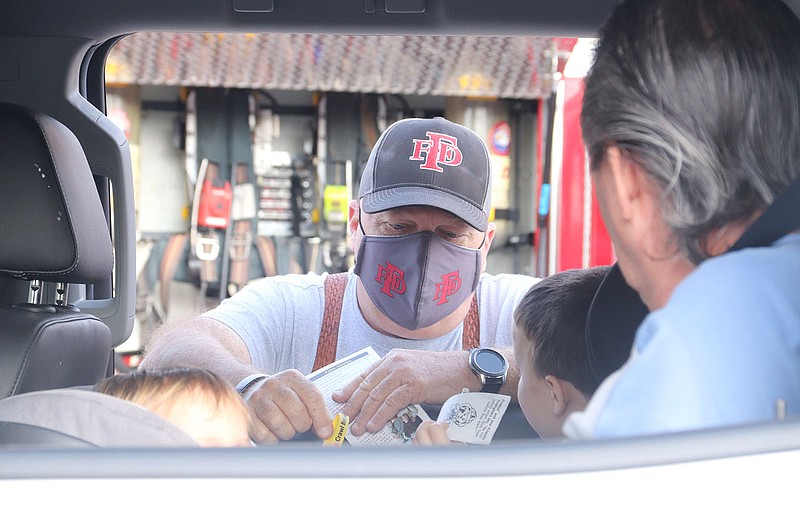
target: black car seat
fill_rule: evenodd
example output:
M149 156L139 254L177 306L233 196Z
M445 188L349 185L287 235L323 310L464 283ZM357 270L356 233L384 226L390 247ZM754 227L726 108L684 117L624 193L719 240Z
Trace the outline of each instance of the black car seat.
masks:
M594 382L594 392L605 379L624 365L629 358L634 343L635 333L649 311L637 292L627 284L617 263L614 263L598 288L590 305L587 317L586 330L587 353Z
M93 384L113 371L112 340L110 329L97 317L82 312L72 303L91 292L91 284L111 279L113 258L110 232L93 177L82 148L74 134L60 122L42 113L10 105L0 105L0 256L0 398L31 391Z

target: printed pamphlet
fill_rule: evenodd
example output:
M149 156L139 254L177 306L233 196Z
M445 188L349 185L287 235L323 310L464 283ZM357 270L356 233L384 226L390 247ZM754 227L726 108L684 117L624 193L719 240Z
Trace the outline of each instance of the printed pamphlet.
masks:
M360 374L380 359L372 347L367 347L316 371L308 375L309 380L313 382L322 392L326 400L326 405L334 417L343 410L343 405L334 401L331 396L333 392L344 387ZM375 433L365 433L359 437L348 432L345 438L349 444L356 446L379 445L402 445L411 443L417 427L425 420L430 418L420 405L407 405L379 431Z
M470 392L467 390L448 399L442 407L437 421L441 422L445 421L450 422L446 433L452 441L458 441L466 443L488 445L491 441L506 410L511 400L510 396L498 394L481 392Z
M441 408L437 421L449 421L447 433L451 440L465 443L486 445L490 443L509 404L511 397L504 395L479 392L470 392L466 390L448 399ZM331 399L333 392L345 386L380 359L372 347L367 347L308 375L309 380L321 390L326 400L326 404L333 417L342 412L344 405ZM411 444L417 428L422 422L430 418L421 405L413 404L402 409L378 432L355 436L348 432L345 437L348 443L355 446L380 445L404 445Z

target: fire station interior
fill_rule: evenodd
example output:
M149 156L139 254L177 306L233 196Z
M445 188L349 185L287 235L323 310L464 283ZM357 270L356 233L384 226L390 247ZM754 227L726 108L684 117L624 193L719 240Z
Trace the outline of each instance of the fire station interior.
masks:
M538 37L380 37L382 47L391 51L392 71L380 70L369 37L304 35L279 36L142 33L123 38L109 54L106 70L108 115L126 135L130 143L135 183L137 234L137 306L133 335L116 349L118 370L134 369L141 360L141 351L156 325L210 308L254 280L276 274L345 271L354 263L346 229L349 200L357 193L360 175L374 142L387 126L400 118L442 116L470 127L486 140L494 174L492 216L497 228L486 271L542 276L567 266L560 257L558 204L591 201L590 194L570 199L559 195L557 184L564 158L563 73L578 39L549 39ZM591 255L575 266L588 266L601 259ZM584 167L575 178L585 183Z

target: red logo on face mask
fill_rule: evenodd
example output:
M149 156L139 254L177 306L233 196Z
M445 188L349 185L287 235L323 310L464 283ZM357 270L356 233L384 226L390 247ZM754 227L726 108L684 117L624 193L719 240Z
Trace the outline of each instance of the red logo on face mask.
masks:
M463 155L461 151L457 146L457 138L449 135L431 132L425 132L429 140L419 139L413 139L414 149L412 157L408 160L417 161L423 161L420 169L444 172L441 165L452 166L459 166L463 159ZM423 152L426 156L423 158Z
M375 280L378 282L383 284L381 291L390 297L394 297L393 292L397 294L403 294L406 289L406 284L404 280L404 271L387 261L386 265L378 265L378 273Z
M458 292L461 286L461 281L458 270L442 275L442 281L436 284L436 292L434 298L433 298L437 305L439 305L449 302L448 297Z

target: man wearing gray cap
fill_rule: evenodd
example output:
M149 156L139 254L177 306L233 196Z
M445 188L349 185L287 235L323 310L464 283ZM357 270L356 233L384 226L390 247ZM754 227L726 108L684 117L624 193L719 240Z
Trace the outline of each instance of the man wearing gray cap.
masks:
M349 229L356 267L344 274L316 274L276 276L256 281L214 309L182 325L161 331L148 348L142 367L188 364L205 366L235 383L255 415L254 440L265 442L285 440L312 429L323 440L332 434L331 418L320 391L304 375L370 345L382 359L333 396L350 416L352 434L379 431L401 408L418 403L440 404L463 389L497 391L516 397L517 368L508 367L514 308L536 279L516 274L488 275L483 271L496 226L488 219L491 201L491 171L486 145L472 130L442 118L400 120L386 129L375 144L360 180L359 199L349 202Z

